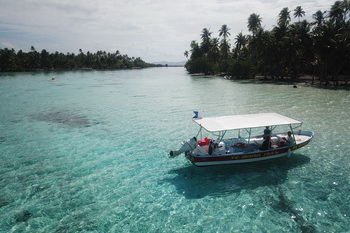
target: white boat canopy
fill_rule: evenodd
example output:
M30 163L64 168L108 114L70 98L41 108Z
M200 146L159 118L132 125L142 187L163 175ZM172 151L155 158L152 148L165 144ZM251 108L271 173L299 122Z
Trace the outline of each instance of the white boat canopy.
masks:
M197 118L193 118L194 122L195 122L199 125L205 129L210 132L214 132L232 130L245 129L262 127L269 126L285 125L298 124L302 124L302 122L276 113L261 113L259 114L233 115L229 116L211 117Z

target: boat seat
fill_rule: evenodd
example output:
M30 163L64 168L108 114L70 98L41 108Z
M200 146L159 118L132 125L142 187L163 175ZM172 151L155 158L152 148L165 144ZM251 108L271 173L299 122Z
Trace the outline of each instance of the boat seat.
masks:
M193 151L194 154L201 155L208 155L208 152L209 146L202 146L198 145Z

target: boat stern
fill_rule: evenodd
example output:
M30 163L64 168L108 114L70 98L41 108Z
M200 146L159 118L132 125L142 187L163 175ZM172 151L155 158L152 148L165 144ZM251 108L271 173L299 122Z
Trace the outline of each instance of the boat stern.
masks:
M196 137L194 137L190 139L182 142L181 145L181 147L179 149L170 151L169 154L169 158L173 158L176 157L181 154L184 153L194 150L197 146L197 141Z

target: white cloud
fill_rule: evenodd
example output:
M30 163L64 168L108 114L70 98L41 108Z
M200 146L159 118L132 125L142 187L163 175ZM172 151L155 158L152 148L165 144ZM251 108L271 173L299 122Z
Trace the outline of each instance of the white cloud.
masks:
M118 50L122 53L141 58L149 62L165 60L172 61L180 61L185 59L183 55L184 51L189 49L190 41L195 40L200 40L200 33L204 27L210 28L214 36L218 37L218 31L223 24L227 24L231 31L231 41L240 32L247 33L247 19L251 13L256 13L261 16L266 29L270 29L275 24L279 11L284 7L288 7L291 11L298 5L302 6L308 19L318 10L328 10L332 4L327 0L314 1L310 0L277 1L271 0L184 0L180 1L166 0L77 0L73 1L67 0L14 0L10 1L0 0L0 41L2 45L14 45L15 49L29 50L32 44L37 50L46 49L50 51L73 52L77 53L80 48L86 51L94 52L98 50L113 51Z

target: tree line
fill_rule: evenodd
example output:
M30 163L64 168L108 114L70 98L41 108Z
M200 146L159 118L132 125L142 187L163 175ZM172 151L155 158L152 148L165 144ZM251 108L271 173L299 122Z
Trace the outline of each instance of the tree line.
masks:
M145 62L140 58L129 57L128 55L122 55L118 50L114 53L108 53L104 51L98 51L95 53L87 52L86 54L80 49L78 54L70 53L64 54L59 52L51 53L44 49L40 52L36 51L32 45L29 52L24 52L20 49L17 53L14 49L0 49L0 72L21 71L52 70L64 70L87 69L121 69L142 68L156 66Z
M262 26L262 18L256 12L250 15L247 22L247 26L250 34L246 35L240 33L233 39L235 44L231 45L229 28L226 24L221 26L218 37L213 37L210 29L204 28L201 33L201 42L191 41L190 50L184 53L188 60L185 66L189 73L224 74L236 78L248 78L259 75L276 79L283 79L288 78L292 80L299 78L301 74L310 74L318 77L321 82L327 82L332 81L337 83L343 75L350 77L350 0L335 1L329 11L318 11L312 15L312 23L302 19L306 12L298 5L292 12L286 7L281 10L278 16L277 23L271 30L265 30ZM295 17L295 22L291 23L291 13Z

